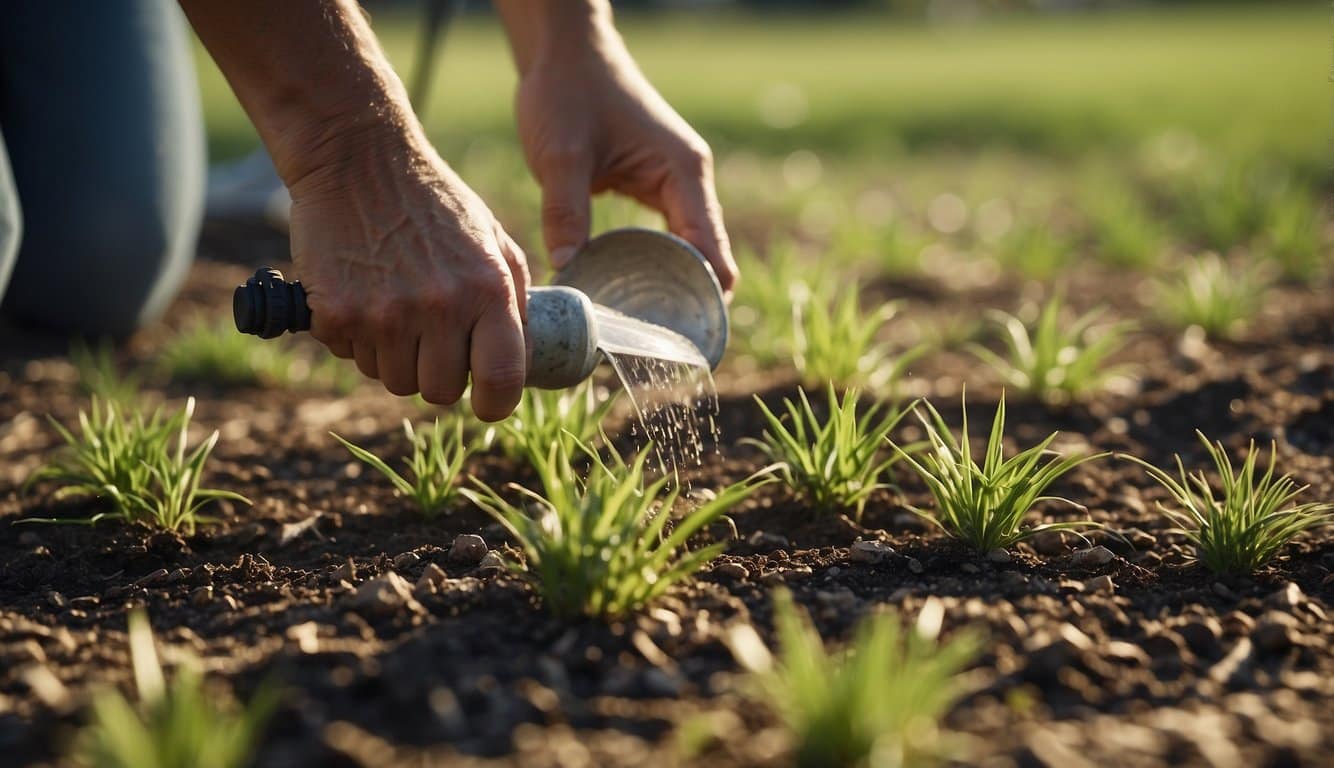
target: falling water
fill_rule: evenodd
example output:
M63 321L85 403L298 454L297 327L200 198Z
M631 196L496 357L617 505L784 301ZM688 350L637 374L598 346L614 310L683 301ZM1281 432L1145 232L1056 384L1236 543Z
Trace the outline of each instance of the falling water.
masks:
M645 439L653 441L660 468L682 478L686 470L701 465L705 445L700 428L706 425L715 447L719 437L716 418L719 411L719 403L708 363L692 342L668 329L631 318L604 307L596 307L600 348L615 370L634 407Z

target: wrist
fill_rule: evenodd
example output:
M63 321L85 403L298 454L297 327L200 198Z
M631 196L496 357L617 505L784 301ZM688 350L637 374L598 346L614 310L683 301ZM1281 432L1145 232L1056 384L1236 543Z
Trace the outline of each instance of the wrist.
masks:
M624 53L624 45L614 25L611 7L605 0L545 0L539 3L528 0L494 0L507 32L520 78L537 69L565 68L592 63L607 63Z

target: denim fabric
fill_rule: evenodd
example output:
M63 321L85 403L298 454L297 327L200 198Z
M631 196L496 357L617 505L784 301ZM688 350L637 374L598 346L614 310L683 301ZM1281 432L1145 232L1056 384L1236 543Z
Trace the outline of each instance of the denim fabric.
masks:
M189 36L180 10L171 0L99 0L95 3L63 1L8 3L0 20L0 296L0 311L17 324L89 336L124 336L157 317L175 295L186 274L196 246L202 211L206 160L203 126Z

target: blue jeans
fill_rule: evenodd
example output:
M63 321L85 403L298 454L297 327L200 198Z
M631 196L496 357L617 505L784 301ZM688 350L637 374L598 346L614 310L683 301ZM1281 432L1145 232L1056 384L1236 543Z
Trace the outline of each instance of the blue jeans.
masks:
M195 251L202 212L205 169L204 133L189 38L180 9L171 0L97 0L93 2L22 2L6 4L0 23L0 296L0 312L17 325L93 337L126 335L160 315L180 287Z

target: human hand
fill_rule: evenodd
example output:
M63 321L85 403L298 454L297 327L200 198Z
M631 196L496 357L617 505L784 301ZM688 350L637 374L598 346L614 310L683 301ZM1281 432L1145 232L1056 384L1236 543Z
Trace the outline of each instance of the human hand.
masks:
M738 275L714 186L712 157L708 146L647 81L612 30L603 30L593 44L548 47L529 64L521 75L516 101L517 128L531 169L541 186L543 235L554 266L560 269L590 234L590 195L608 190L625 194L662 213L671 231L696 246L713 267L724 290L730 293Z
M312 309L311 333L339 357L354 359L364 375L379 379L393 395L421 394L428 402L451 405L460 399L472 374L471 402L477 417L490 422L506 418L518 403L525 379L527 354L522 327L529 277L524 255L481 200L423 141L408 145L380 146L369 140L362 150L335 164L313 170L292 184L291 242L293 258Z

